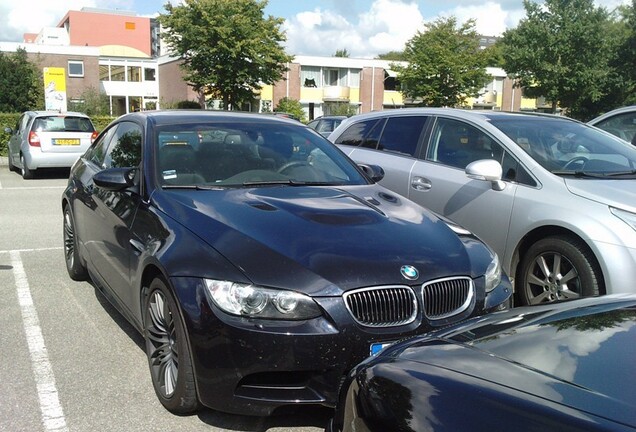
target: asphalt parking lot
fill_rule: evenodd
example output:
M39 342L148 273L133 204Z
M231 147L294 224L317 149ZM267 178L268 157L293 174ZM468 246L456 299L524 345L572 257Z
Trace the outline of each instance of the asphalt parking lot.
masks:
M167 412L156 399L150 379L141 336L120 316L89 282L73 282L67 275L62 254L62 218L60 198L66 183L67 170L51 172L32 180L25 181L16 173L11 173L0 159L0 287L2 294L0 305L0 320L3 330L0 334L0 378L4 391L0 408L0 431L56 432L77 431L154 431L177 430L200 431L322 431L332 411L320 407L299 409L267 418L231 415L205 409L196 415L180 417Z

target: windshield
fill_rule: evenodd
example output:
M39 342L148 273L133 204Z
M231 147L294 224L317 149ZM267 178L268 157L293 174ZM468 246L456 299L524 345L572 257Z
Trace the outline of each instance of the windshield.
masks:
M636 169L636 148L629 144L607 133L581 123L557 118L524 116L517 118L491 118L491 123L503 132L546 169L558 175L571 175L596 177L628 175L633 176Z
M49 116L44 116L36 118L33 123L32 130L38 132L84 132L91 133L95 130L89 118L82 117L59 115L51 115Z
M157 173L160 183L166 187L182 187L186 186L208 188L272 185L334 185L367 184L368 182L348 158L334 146L314 133L304 126L251 121L230 123L180 124L159 127L156 135Z

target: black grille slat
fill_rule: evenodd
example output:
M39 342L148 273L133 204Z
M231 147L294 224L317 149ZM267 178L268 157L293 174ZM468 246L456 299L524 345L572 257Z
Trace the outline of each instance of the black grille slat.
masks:
M441 319L458 313L464 310L469 306L473 296L473 287L471 278L453 278L434 281L424 285L422 291L424 308L426 316L430 319Z
M347 308L357 322L363 325L373 327L384 327L404 325L414 321L417 314L417 304L414 292L408 287L375 287L358 290L345 293L345 301Z

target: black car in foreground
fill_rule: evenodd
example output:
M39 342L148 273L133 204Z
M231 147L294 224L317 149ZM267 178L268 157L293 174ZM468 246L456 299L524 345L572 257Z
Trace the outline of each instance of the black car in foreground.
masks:
M201 405L228 412L266 416L279 406L293 404L335 405L340 382L351 368L387 343L508 306L511 290L509 280L501 272L497 255L470 233L374 183L381 175L380 167L358 167L333 145L300 123L271 116L203 111L160 111L129 114L116 119L74 165L62 201L66 265L72 280L90 279L145 337L151 377L160 402L174 413L192 412Z
M473 319L455 326L393 345L355 368L344 385L334 419L327 428L328 432L494 431L636 431L636 295L610 295L605 297L581 299L552 305L518 308Z

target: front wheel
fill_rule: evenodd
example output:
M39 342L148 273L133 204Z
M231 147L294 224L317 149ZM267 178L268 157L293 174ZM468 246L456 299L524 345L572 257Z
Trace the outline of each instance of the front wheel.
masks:
M156 278L150 283L149 292L145 302L144 317L145 328L144 335L152 382L156 393L163 406L168 410L176 414L187 414L196 411L199 407L189 347L185 332L176 303L165 282L160 278Z
M531 245L522 260L520 277L519 296L523 305L532 305L599 295L600 289L601 274L595 259L585 244L581 240L565 236L556 236L543 239Z

